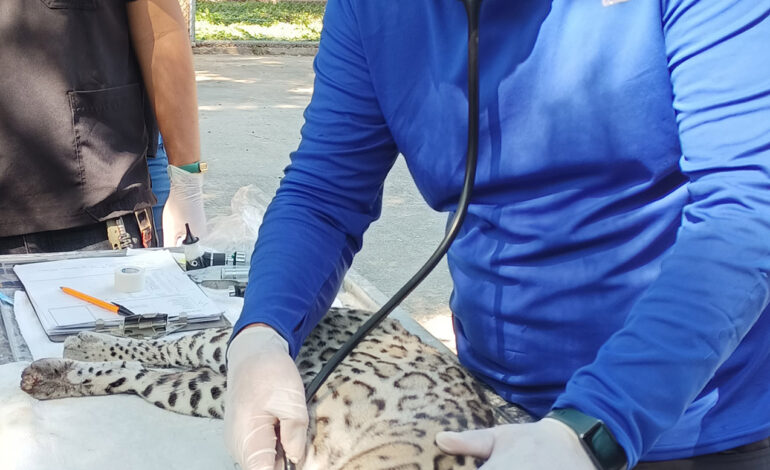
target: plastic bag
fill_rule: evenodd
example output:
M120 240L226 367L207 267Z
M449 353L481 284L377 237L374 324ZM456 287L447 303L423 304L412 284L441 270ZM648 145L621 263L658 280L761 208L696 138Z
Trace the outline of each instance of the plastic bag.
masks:
M263 192L253 185L248 185L238 189L234 195L230 204L232 213L228 215L216 216L209 219L207 236L201 240L201 245L208 251L224 252L228 254L238 251L246 253L246 263L250 260L258 235L258 230L263 218L269 199Z

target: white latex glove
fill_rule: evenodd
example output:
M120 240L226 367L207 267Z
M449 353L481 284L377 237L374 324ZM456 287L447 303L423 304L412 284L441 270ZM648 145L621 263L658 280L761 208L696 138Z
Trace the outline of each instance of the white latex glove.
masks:
M203 206L202 192L203 178L203 173L191 173L169 164L168 170L171 185L169 196L164 208L162 217L164 246L169 247L179 246L185 235L185 223L189 223L193 235L203 239L206 234L206 219Z
M244 470L272 470L282 468L280 459L276 459L276 424L280 424L280 439L286 456L295 463L304 457L307 438L308 416L303 385L298 370L289 354L288 343L274 330L267 326L255 326L243 330L232 340L228 352L228 368L224 418L226 446L234 459Z
M574 431L563 423L549 417L534 423L503 425L485 429L462 432L441 432L436 435L436 443L441 450L449 454L470 456L487 460L481 470L544 470L548 469L597 470L580 443Z

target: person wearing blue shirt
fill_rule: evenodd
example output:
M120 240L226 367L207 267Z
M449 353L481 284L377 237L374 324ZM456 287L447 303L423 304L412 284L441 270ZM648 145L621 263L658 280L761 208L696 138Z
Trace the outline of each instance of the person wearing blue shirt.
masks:
M770 469L770 279L770 0L706 0L526 2L484 0L480 18L480 133L478 170L466 220L447 255L453 282L451 302L460 362L504 397L531 412L540 421L437 436L437 444L446 452L488 458L485 469L596 469L591 453L621 450L623 463L604 468L677 469ZM380 216L383 180L401 152L424 199L434 210L454 213L463 180L467 125L466 17L462 4L455 1L329 0L315 66L316 78L299 145L261 225L243 310L230 346L225 431L230 452L245 469L272 468L276 422L287 458L298 461L304 452L307 416L301 382L290 358L331 303L369 225ZM603 449L580 445L575 430L596 425L610 438Z

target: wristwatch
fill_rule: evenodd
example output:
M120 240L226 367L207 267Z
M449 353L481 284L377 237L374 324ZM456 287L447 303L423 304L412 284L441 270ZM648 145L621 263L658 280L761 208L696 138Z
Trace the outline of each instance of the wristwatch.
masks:
M190 164L181 165L177 166L177 167L190 173L202 173L208 170L208 166L206 162L202 162L198 161Z
M570 427L577 435L581 444L598 470L627 470L627 458L624 450L617 442L607 427L601 420L585 414L575 409L554 409L545 416L560 421Z

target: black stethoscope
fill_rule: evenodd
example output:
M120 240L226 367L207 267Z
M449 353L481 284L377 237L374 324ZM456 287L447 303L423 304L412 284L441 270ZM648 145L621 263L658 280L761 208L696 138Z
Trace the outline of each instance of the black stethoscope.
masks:
M468 133L465 177L456 212L443 239L432 255L411 279L355 332L348 340L328 361L306 388L306 403L310 403L318 390L337 366L343 361L362 339L384 320L424 279L435 267L445 254L458 233L466 214L475 178L478 153L479 129L479 76L478 65L479 19L481 0L460 0L464 4L468 21ZM294 470L295 466L284 457L284 469Z

